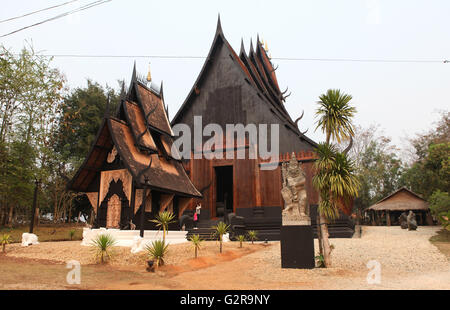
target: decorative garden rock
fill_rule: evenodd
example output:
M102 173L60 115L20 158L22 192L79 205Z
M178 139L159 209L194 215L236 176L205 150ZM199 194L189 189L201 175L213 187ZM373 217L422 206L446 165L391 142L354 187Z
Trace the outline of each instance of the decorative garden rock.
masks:
M282 225L311 225L309 214L307 198L307 194L305 186L306 180L305 174L301 166L298 162L294 153L292 153L291 161L282 164L282 169L283 187L281 191L282 196L285 202L285 205L282 214Z
M411 211L409 211L409 213L407 217L407 220L408 230L416 230L417 228L417 223L415 214Z

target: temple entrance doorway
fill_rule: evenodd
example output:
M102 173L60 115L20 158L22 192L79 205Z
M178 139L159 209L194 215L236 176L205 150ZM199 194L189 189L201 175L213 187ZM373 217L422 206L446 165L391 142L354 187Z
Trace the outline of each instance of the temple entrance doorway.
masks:
M222 217L227 214L233 212L233 166L221 166L219 167L215 167L216 183L216 217Z

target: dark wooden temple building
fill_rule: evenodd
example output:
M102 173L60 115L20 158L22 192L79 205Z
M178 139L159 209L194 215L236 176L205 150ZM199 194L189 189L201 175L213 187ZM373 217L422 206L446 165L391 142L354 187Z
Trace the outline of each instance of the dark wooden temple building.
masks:
M302 133L297 126L299 119L294 121L286 110L284 103L287 96L280 89L272 62L258 37L255 46L251 43L249 53L245 51L242 43L239 55L234 51L224 36L219 18L216 31L210 51L198 77L186 99L172 121L172 126L179 124L187 124L194 131L194 116L202 116L202 124L217 124L226 129L226 124L279 124L279 152L275 163L276 168L272 170L260 169L269 161L260 157L251 160L248 156L251 146L248 139L237 141L233 147L216 145L215 150L221 150L225 153L234 152L245 149L246 155L245 159L227 159L225 155L220 159L194 158L201 149L192 144L191 159L184 161L185 168L195 186L202 190L203 197L192 202L189 209L194 209L197 203L202 203L201 218L221 218L230 213L243 216L246 222L245 226L257 229L272 228L272 236L266 235L270 239L276 239L281 223L281 210L284 203L281 194L282 182L281 163L290 160L293 153L306 172L307 182L306 186L309 204L314 208L318 202L318 193L313 189L312 180L313 174L312 167L315 156L313 149L317 144ZM345 232L343 236L352 236L353 230L344 219Z
M153 229L154 223L148 221L162 210L169 210L180 216L192 199L201 197L200 193L192 183L185 171L181 162L172 153L173 133L169 122L163 94L162 83L159 89L143 78L138 78L135 67L128 92L123 91L118 109L112 116L106 114L90 152L72 180L68 184L69 189L79 192L85 192L91 202L95 216L95 227L101 227L127 229L134 224L140 229L140 217L145 213L144 229ZM170 227L175 230L180 227ZM144 200L144 193L148 196Z

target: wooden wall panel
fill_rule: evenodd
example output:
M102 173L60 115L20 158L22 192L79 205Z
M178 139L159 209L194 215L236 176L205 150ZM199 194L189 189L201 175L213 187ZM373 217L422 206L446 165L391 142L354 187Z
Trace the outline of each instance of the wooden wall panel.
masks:
M262 202L261 206L283 206L283 204L279 204L282 202L281 191L282 182L281 177L281 170L279 166L276 170L260 170L260 176L261 192Z
M254 206L254 180L253 176L254 172L254 161L250 160L242 160L236 159L235 161L233 175L234 173L234 185L233 183L235 193L234 202L234 208L245 208Z

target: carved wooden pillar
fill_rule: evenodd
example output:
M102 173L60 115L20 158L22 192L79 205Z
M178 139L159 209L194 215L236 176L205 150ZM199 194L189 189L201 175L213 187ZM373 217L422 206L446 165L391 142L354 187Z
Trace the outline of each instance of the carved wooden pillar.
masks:
M391 226L390 211L388 210L386 210L386 218L387 226Z

